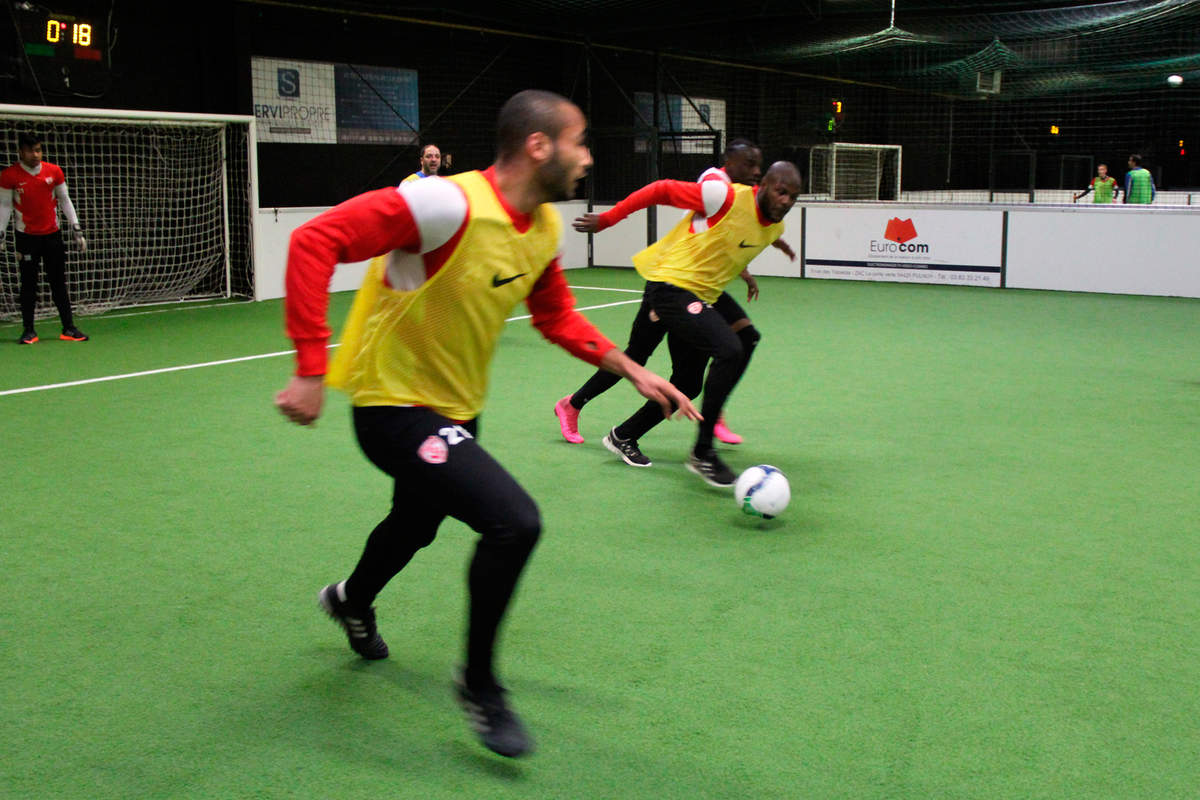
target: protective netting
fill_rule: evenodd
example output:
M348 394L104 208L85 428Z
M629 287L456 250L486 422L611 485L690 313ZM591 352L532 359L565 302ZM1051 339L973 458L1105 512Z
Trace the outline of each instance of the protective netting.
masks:
M569 3L528 20L595 28L591 46L578 36L540 37L367 18L338 23L364 42L353 58L391 51L388 42L405 41L404 50L387 64L418 72L420 91L419 142L434 142L453 159L443 174L488 166L494 154L495 114L506 98L522 88L548 88L574 99L588 116L595 163L585 193L598 204L611 203L657 177L694 180L733 138L747 138L762 145L765 161L791 160L801 169L806 195L819 196L809 165L812 149L836 144L897 144L904 154L898 192L887 185L890 168L864 164L858 172L865 187L879 174L880 198L938 202L1067 202L1087 185L1101 162L1123 183L1130 154L1142 154L1159 190L1157 204L1200 202L1200 149L1200 3L1169 3L1146 0L1084 4L1068 0L1038 9L975 12L976 4L898 1L893 26L887 14L843 13L824 3L809 25L768 24L772 9L751 30L719 23L717 12L692 11L667 33L657 18L615 42L599 43L608 27L601 3ZM262 206L329 206L363 190L397 183L419 166L417 144L386 147L267 143L258 148ZM258 8L251 22L298 41L329 18L315 13L310 21L284 9ZM645 13L669 17L668 4L650 1ZM1183 85L1171 87L1166 78L1179 73ZM499 27L503 8L491 11ZM803 13L792 3L790 20Z
M165 301L252 294L252 273L248 123L200 122L72 117L34 117L0 113L4 131L2 140L9 164L16 160L18 131L32 131L42 139L44 160L61 166L87 242L85 253L67 236L67 284L76 313L94 313L117 307ZM18 263L9 232L0 271L0 317L18 317ZM46 283L42 280L38 317L56 314Z

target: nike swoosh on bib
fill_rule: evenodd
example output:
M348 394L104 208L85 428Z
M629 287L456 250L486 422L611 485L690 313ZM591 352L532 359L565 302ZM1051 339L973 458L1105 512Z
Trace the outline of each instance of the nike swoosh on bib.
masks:
M738 244L739 248L751 248L755 246L754 244L748 244L743 241L742 241Z
M498 274L493 276L492 283L493 287L498 287L511 282L527 274L528 273L520 273L509 277L501 278Z

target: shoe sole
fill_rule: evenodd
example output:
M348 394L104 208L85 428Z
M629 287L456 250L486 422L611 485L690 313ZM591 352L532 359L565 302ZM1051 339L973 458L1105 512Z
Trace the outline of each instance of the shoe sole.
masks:
M718 440L725 444L734 445L738 445L743 443L743 438L735 434L728 435L714 434Z
M555 405L554 409L554 413L560 424L560 431L563 437L567 442L575 444L584 443L585 439L576 430L573 435L568 431L566 422L560 413L559 409L561 402Z
M38 338L34 338L30 340L19 340L18 344L25 345L31 345L40 341Z
M63 335L60 335L60 340L66 341L81 342L88 341L90 337L71 337Z
M606 435L603 439L603 444L608 450L616 455L625 463L630 466L640 468L647 468L652 466L652 462L641 464L631 461L611 440L610 435Z
M706 475L697 467L690 462L684 463L687 469L698 476L711 486L718 488L729 488L734 486L736 481L731 481L727 483L720 483Z

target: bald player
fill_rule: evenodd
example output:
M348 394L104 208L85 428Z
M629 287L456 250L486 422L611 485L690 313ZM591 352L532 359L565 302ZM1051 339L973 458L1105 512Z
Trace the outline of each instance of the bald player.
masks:
M800 191L800 175L791 162L775 162L766 173L760 188L709 181L696 184L665 180L641 188L603 214L586 214L576 219L573 227L579 232L600 232L636 211L654 205L672 205L692 212L664 237L632 258L637 271L647 280L643 303L665 328L672 359L672 383L693 399L703 390L702 421L686 467L711 485L726 487L734 484L735 476L713 448L714 427L728 395L739 380L760 337L752 324L735 332L714 306L727 284L744 270L753 258L783 234L782 218L793 207ZM639 448L639 440L657 424L646 406L605 435L603 445L633 467L650 467L652 463ZM712 362L705 380L704 369L710 358Z
M749 140L738 138L730 141L724 152L723 167L711 167L700 175L697 182L716 181L756 186L762 177L760 148ZM582 443L586 440L579 431L579 415L586 404L615 385L619 379L610 373L598 369L578 390L558 400L554 409L564 439L571 443ZM625 353L638 363L645 364L664 338L666 331L648 305L643 295L643 301L633 321ZM713 306L730 325L735 333L752 324L747 314L728 292L723 292ZM740 444L744 439L730 429L723 414L714 425L714 436L725 444ZM756 300L760 292L756 281L747 267L739 276L747 283L747 300ZM771 243L794 261L795 253L781 238Z
M687 398L670 383L633 362L577 312L558 260L561 220L549 202L569 199L591 163L584 116L575 105L557 94L530 90L513 95L499 111L496 162L487 170L411 182L354 197L300 227L291 237L286 278L286 327L297 348L297 372L275 399L279 410L293 421L307 426L320 416L326 382L350 394L357 440L368 460L394 479L391 512L374 528L350 577L321 589L318 602L345 630L352 650L367 659L387 658L388 649L377 630L372 602L381 590L435 535L446 516L461 520L480 535L468 574L469 607L465 665L456 679L456 695L485 746L511 758L531 751L532 739L509 706L493 668L497 633L523 569L542 531L535 501L476 440L493 352L512 308L524 300L540 333L573 355L625 377L666 416L676 409L691 420L700 417ZM328 285L337 264L374 258L356 297L334 363L326 365Z

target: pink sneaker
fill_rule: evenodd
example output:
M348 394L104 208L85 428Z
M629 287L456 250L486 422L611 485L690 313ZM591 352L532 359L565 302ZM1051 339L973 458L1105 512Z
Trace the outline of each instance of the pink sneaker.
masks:
M723 443L733 445L742 444L743 438L729 429L726 424L723 414L718 420L714 428L714 436Z
M578 421L579 411L570 404L570 395L559 400L554 407L554 411L560 423L560 428L564 439L571 443L582 443L586 440L578 433Z

